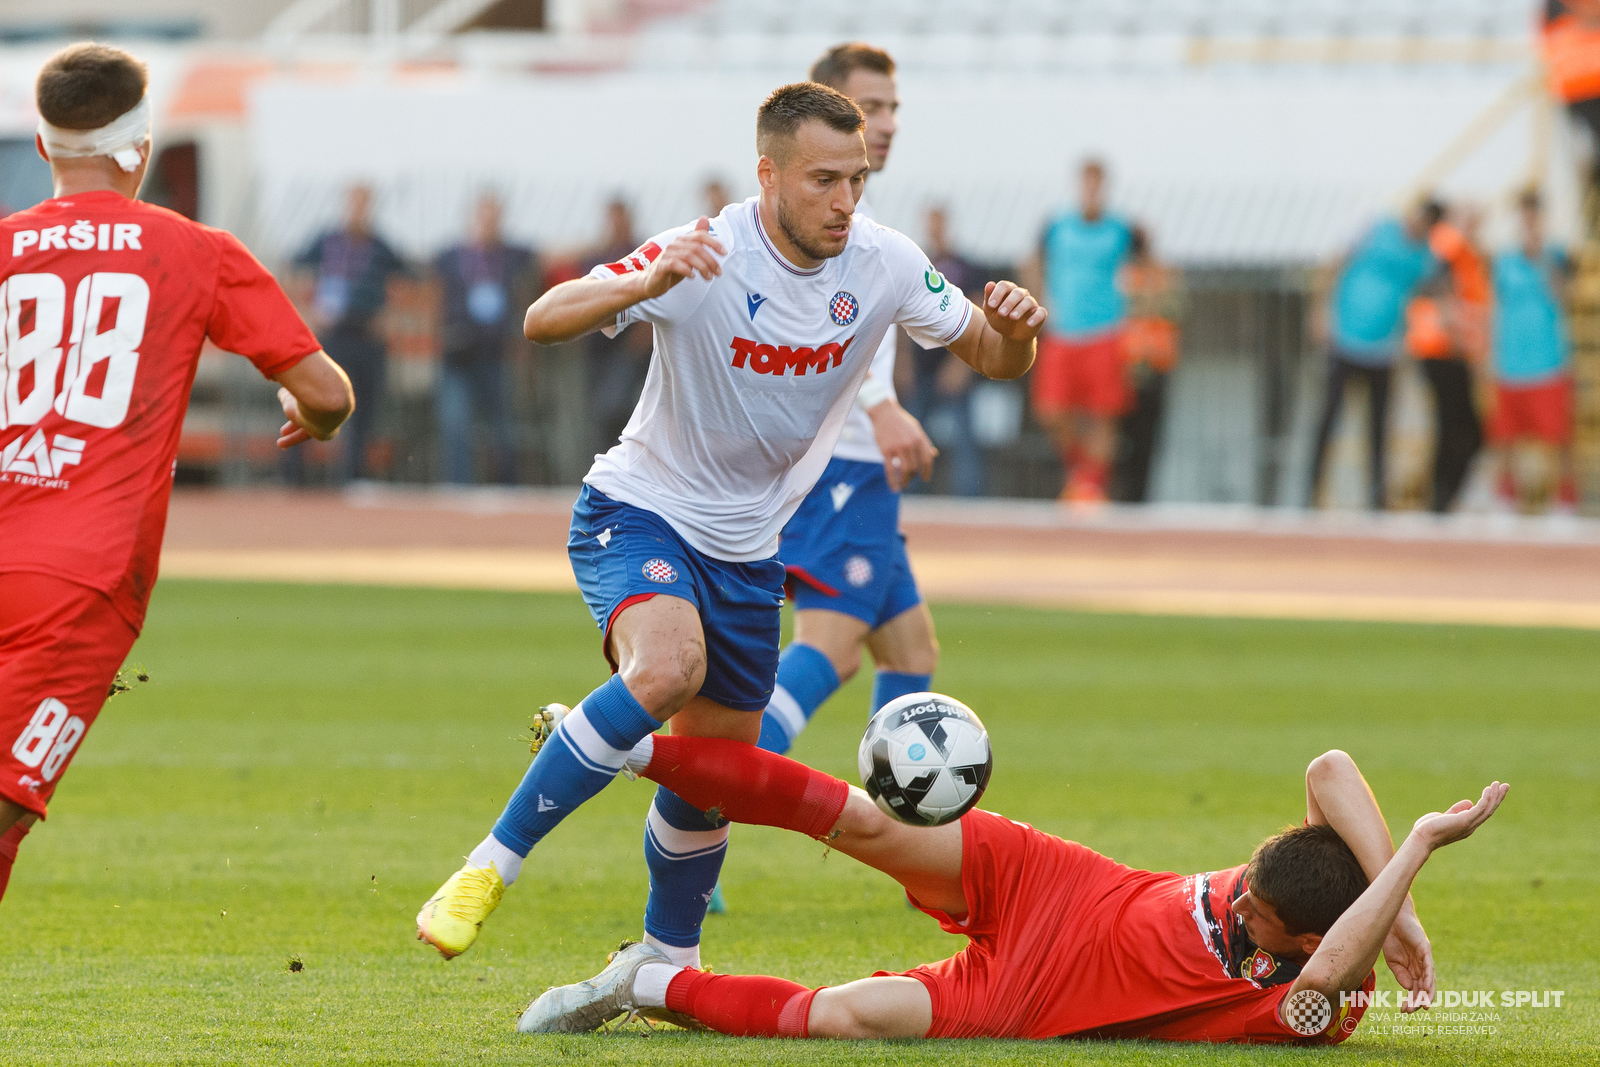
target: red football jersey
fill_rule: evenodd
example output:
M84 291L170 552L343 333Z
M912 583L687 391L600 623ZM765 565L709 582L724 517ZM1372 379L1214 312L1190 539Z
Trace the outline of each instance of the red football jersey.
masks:
M1244 889L1244 866L1191 876L1135 870L1086 848L993 814L975 810L963 818L963 886L971 911L963 923L931 911L949 933L968 935L972 943L954 958L906 972L927 984L934 1001L934 1036L1150 1038L1191 1041L1336 1043L1357 1027L1363 1008L1328 1003L1326 1017L1318 1019L1314 1003L1295 1017L1306 1029L1297 1031L1280 1020L1278 1008L1301 967L1256 947L1228 906Z
M178 442L202 344L207 337L224 350L244 355L271 378L321 347L270 273L232 235L108 190L52 199L0 221L0 313L5 319L0 344L0 570L48 573L106 593L123 616L138 629L156 576Z

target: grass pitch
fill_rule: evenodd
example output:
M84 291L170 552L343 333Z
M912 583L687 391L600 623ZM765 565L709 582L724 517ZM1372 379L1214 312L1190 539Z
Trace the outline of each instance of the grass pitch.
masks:
M1395 1015L1374 1009L1351 1042L1328 1051L1088 1043L776 1043L680 1034L523 1039L511 1027L531 994L593 973L619 937L638 935L646 878L639 841L652 785L619 780L541 845L473 952L449 964L413 940L415 910L487 830L529 760L519 737L537 703L577 700L606 676L595 633L577 597L173 582L162 584L135 656L154 680L109 704L67 777L48 821L29 836L0 914L0 1063L245 1062L765 1063L1136 1062L1589 1063L1600 1048L1600 635L1578 632L1119 617L1009 608L942 607L936 611L945 657L936 685L973 705L993 732L996 764L985 806L1080 841L1136 866L1192 871L1240 863L1261 837L1303 816L1303 766L1321 750L1343 746L1361 763L1396 831L1498 777L1514 784L1504 809L1473 839L1434 857L1415 894L1436 948L1441 989L1563 989L1561 1008L1497 1008L1493 1035L1384 1033ZM889 880L794 834L738 826L723 880L732 912L707 924L706 960L722 972L765 972L819 985L944 957L963 945L906 906ZM865 715L866 682L858 679L825 707L793 755L848 778Z

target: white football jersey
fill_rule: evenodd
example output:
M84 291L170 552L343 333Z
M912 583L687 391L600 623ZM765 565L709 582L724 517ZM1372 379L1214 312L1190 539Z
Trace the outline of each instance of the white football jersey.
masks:
M690 545L708 556L736 563L768 558L776 553L779 532L821 475L884 334L897 322L925 349L949 345L966 327L972 305L944 282L912 240L867 218L855 217L844 252L806 271L783 259L762 228L756 198L725 208L710 227L725 249L718 277L684 279L663 295L627 308L605 332L610 336L634 321L654 325L654 349L642 396L617 445L597 459L584 481L614 499L661 514ZM603 279L645 269L689 224L657 235L621 262L597 266L590 276Z
M854 461L883 463L884 458L876 440L874 427L858 397L848 412L833 454L837 458ZM888 398L897 398L894 375L898 351L898 332L892 325L886 332L873 357L868 374L886 390ZM876 219L864 195L856 205L855 218Z

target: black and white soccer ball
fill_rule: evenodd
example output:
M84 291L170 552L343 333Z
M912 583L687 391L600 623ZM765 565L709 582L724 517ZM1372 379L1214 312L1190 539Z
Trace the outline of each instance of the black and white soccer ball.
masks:
M871 719L858 751L858 767L865 790L885 813L905 823L918 826L939 826L958 819L979 801L988 783L992 768L992 755L988 733L976 715L961 702L940 694L925 692L905 695L885 705Z

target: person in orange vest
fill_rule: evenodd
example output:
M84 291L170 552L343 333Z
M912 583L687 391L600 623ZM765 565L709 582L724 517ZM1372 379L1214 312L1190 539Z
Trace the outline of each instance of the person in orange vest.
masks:
M1141 503L1148 499L1148 485L1158 431L1164 409L1168 378L1179 358L1180 340L1179 324L1184 304L1181 275L1155 258L1147 229L1138 223L1131 230L1127 265L1121 270L1120 285L1127 300L1129 313L1120 341L1130 387L1130 402L1119 420L1112 498L1118 502Z
M1600 0L1546 0L1542 36L1542 51L1552 94L1567 103L1570 112L1593 131L1596 143L1600 145ZM1600 186L1600 153L1595 153L1595 183Z
M1406 348L1426 377L1435 401L1435 441L1430 506L1435 513L1445 513L1454 505L1472 461L1482 445L1483 433L1474 401L1473 366L1481 365L1485 353L1489 290L1488 264L1476 246L1477 212L1459 210L1452 221L1441 221L1431 231L1429 243L1434 254L1449 269L1433 277L1407 307Z

